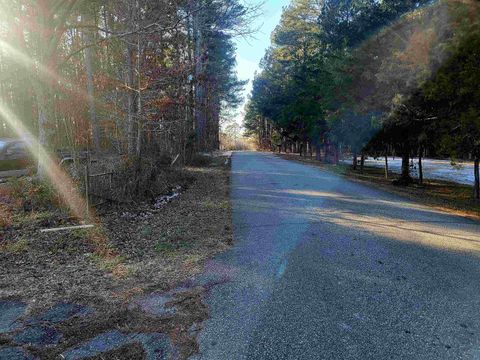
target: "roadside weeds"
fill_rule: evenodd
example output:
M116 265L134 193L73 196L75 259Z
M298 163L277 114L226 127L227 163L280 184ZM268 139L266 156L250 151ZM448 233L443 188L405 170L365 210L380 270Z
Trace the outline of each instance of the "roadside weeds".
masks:
M206 288L192 284L192 279L203 270L206 260L229 248L233 241L229 192L230 178L230 163L222 156L202 165L184 169L180 179L190 178L188 184L183 182L180 195L157 210L145 213L145 206L98 210L98 216L101 221L101 232L97 228L54 233L40 233L38 229L69 224L69 220L56 210L32 213L17 208L11 203L5 217L9 224L0 230L0 300L25 302L28 306L26 314L28 318L44 312L59 302L79 304L94 309L96 315L88 318L76 317L59 325L63 338L59 345L49 349L31 348L29 352L42 358L56 358L65 350L110 329L118 329L127 333L158 333L167 334L183 359L197 351L196 334L209 313L202 301ZM165 316L151 316L130 305L137 299L153 294L161 298L172 289L176 289L165 307L174 307L176 311ZM119 349L112 352L113 359L143 359L141 348L125 357ZM0 344L15 346L8 336L0 335ZM100 246L105 250L105 254L97 252ZM176 188L179 184L172 183L170 188ZM97 237L97 243L90 240Z

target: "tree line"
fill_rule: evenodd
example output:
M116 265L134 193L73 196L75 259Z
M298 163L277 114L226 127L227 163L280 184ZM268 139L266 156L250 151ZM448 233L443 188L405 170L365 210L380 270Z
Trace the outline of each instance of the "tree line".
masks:
M239 92L245 84L236 78L234 37L249 35L249 26L258 8L244 5L237 0L9 0L0 2L0 137L25 137L25 133L31 134L48 153L66 149L72 151L113 152L126 155L130 158L140 158L144 153L152 152L175 156L179 153L181 161L186 162L194 153L219 149L219 128L223 109L240 104ZM39 158L39 175L46 171Z
M407 1L385 0L380 1L358 0L294 0L283 12L280 23L272 34L272 44L261 63L261 72L257 74L246 110L245 125L248 133L256 136L262 147L305 154L314 150L318 158L327 161L338 161L339 153L349 151L353 156L353 167L357 166L359 155L362 165L366 155L381 156L396 155L402 157L402 173L398 182L404 184L412 182L409 164L411 158L424 156L473 159L475 176L474 197L480 198L479 164L480 160L480 93L477 85L480 79L480 30L478 2L471 0Z

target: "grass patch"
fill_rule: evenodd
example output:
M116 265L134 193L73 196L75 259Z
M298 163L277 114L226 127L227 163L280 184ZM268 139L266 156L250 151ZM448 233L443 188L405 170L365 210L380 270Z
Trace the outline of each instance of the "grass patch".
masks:
M5 228L12 225L13 221L13 217L11 212L9 208L6 206L2 204L0 204L0 228Z
M105 271L111 272L119 265L124 263L125 259L123 256L119 256L105 257L102 256L97 254L92 254L91 256L93 260L99 268Z
M228 210L230 205L229 202L230 201L217 201L207 200L203 202L203 206L207 209L219 209Z
M88 238L97 231L95 228L87 228L83 229L75 229L71 230L71 234L75 237L80 239L84 239Z
M45 211L31 211L33 212L16 211L13 216L12 224L16 227L22 227L26 226L35 225L42 227L48 227L52 221L53 221L57 218L58 214L53 211L43 210Z
M175 243L167 242L158 242L155 246L155 251L165 254L172 254L179 251L183 250L187 250L192 248L192 244L186 241L180 241Z
M152 226L148 225L146 225L141 231L141 235L144 237L149 237L153 234L153 230Z
M20 170L25 169L29 167L34 165L34 161L22 160L2 160L0 163L0 171Z
M27 178L12 179L9 184L11 197L16 200L20 207L21 207L26 211L42 211L56 209L63 209L63 203L59 194L55 191L54 187L47 183L36 179L25 177Z
M202 154L194 154L190 160L189 165L203 167L203 166L207 166L212 162L212 158L209 156Z
M27 251L29 247L29 241L25 239L21 239L14 241L10 241L0 245L0 253L4 253L17 254L23 253Z

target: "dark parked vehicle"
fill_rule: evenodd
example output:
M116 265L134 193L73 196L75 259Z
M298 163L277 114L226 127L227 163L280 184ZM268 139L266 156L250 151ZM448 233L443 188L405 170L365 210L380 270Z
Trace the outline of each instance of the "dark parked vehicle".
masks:
M27 145L24 141L15 139L0 139L0 171L14 170L23 169L27 167L33 163L33 160L28 151Z

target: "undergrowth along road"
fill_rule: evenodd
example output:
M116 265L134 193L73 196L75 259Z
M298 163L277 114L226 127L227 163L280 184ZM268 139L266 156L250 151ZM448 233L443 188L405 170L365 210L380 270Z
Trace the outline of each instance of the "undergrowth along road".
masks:
M190 329L204 320L208 313L202 301L205 288L191 283L191 279L202 270L206 260L230 247L232 243L230 192L230 165L225 156L218 154L203 160L198 166L170 170L168 187L179 195L167 197L169 201L150 202L105 207L96 210L102 231L102 242L95 242L98 230L85 229L65 232L41 233L40 229L69 225L73 222L60 208L46 206L43 210L28 209L4 184L1 191L2 203L0 241L0 323L3 316L19 313L26 325L32 319L65 309L89 309L87 316L73 312L71 317L63 315L58 323L45 322L53 330L46 335L39 328L37 333L27 334L24 342L15 341L15 334L23 329L0 329L0 347L16 348L45 335L48 348L42 343L27 349L31 354L44 358L54 358L69 349L88 347L88 341L97 337L113 344L111 356L117 356L123 352L115 348L114 343L130 342L129 333L153 333L166 335L173 348L183 359L197 349L194 331ZM143 350L141 346L128 352L128 359L143 359ZM97 249L99 245L108 248L108 256ZM121 335L108 333L111 329L121 330ZM57 335L63 337L61 342L54 342ZM152 307L157 310L149 314Z

